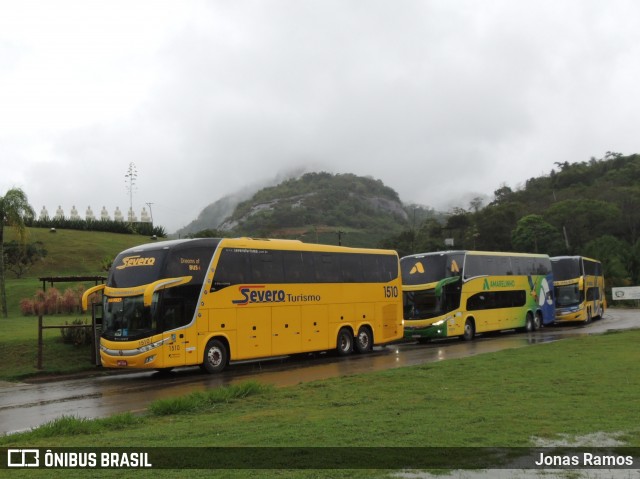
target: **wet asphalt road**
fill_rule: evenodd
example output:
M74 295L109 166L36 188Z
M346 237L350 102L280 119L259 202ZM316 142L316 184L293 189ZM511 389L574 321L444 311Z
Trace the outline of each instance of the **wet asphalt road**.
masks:
M157 399L181 395L249 380L283 386L343 375L349 375L457 358L554 341L586 334L599 334L607 331L640 328L640 310L608 310L603 319L595 321L589 325L566 325L546 327L532 334L507 332L484 337L480 336L470 342L455 340L438 341L425 345L406 343L377 348L370 354L339 358L329 354L271 360L267 361L233 364L220 375L203 374L198 367L183 368L164 375L152 371L109 375L98 377L29 384L0 383L0 434L27 430L66 414L86 418L102 417L125 411L139 412L144 410L149 403Z

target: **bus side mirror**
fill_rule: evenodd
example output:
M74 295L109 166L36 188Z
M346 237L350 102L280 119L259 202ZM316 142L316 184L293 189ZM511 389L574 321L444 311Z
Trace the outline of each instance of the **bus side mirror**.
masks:
M105 284L101 284L91 288L85 291L82 296L81 303L82 311L85 312L88 310L88 299L92 294L102 290L104 289L106 285Z

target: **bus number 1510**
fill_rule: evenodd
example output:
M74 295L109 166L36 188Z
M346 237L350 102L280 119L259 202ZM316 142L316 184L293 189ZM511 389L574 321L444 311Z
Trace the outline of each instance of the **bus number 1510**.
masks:
M396 286L384 286L384 294L385 298L393 298L398 297L398 287Z

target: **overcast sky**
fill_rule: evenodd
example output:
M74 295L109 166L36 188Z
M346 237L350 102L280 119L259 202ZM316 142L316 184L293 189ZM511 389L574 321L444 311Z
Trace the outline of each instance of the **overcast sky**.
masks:
M603 157L607 150L627 154L640 152L640 2L633 0L384 0L174 0L77 0L0 0L0 197L11 187L23 187L37 214L45 205L52 216L59 204L68 216L74 204L84 218L86 207L128 210L130 198L124 181L130 161L136 164L138 175L132 202L137 215L150 202L155 222L171 232L193 220L206 205L246 186L270 180L292 168L370 175L395 189L403 200L442 209L455 205L467 208L470 195L492 195L503 183L515 189L530 177L548 174L556 162L574 162Z

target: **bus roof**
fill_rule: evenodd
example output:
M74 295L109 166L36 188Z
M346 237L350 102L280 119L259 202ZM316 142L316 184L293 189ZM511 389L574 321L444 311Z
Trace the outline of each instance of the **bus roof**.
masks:
M214 249L219 246L254 249L256 248L269 249L296 250L313 251L342 252L398 255L396 251L392 250L365 248L357 248L332 245L309 243L305 243L299 240L281 239L259 239L244 237L236 238L207 238L181 239L147 243L127 249L121 253L127 253L151 251L163 249L180 249L184 247L210 247Z
M445 251L434 252L424 253L419 253L403 257L406 258L418 258L433 255L465 254L466 255L491 256L510 256L533 257L548 257L548 255L539 253L504 252L485 251L467 250L449 250Z
M146 243L126 249L121 253L140 252L151 251L163 249L174 249L181 246L210 246L215 247L220 242L220 238L198 238L196 239L182 239L162 241L155 241L150 243Z
M448 250L446 251L432 252L420 253L404 256L403 259L406 258L420 258L428 256L436 255L445 256L443 255L458 254L464 254L467 252L463 250Z
M587 257L585 256L576 255L572 256L558 256L552 257L550 258L552 262L555 261L569 260L570 259L574 260L582 258L582 259L595 262L600 262L599 260Z

